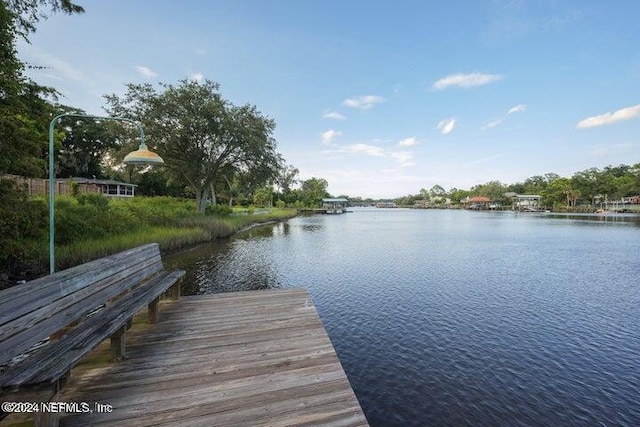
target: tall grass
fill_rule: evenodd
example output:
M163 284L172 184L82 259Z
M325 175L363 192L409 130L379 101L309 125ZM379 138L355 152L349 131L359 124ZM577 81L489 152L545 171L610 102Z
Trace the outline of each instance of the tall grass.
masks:
M193 200L165 197L137 197L129 199L110 199L98 194L85 194L75 197L58 196L55 200L55 241L57 270L66 268L143 244L157 242L164 252L170 251L229 236L250 225L291 218L296 215L296 209L246 210L241 213L230 213L230 209L211 209L207 215L197 214ZM36 197L28 200L33 209L19 208L14 214L24 219L25 224L11 241L10 225L18 222L0 222L2 244L0 248L11 249L12 257L5 257L7 262L0 262L0 289L9 286L17 280L29 280L45 274L48 269L48 212L45 199Z
M90 239L78 241L71 244L56 248L56 269L63 269L134 247L149 243L158 243L162 251L170 251L186 247L210 240L210 234L202 228L149 227L127 234L114 235L99 239Z
M80 239L58 247L56 253L57 269L63 269L140 245L154 242L159 244L162 251L166 252L221 238L225 238L251 225L287 219L296 215L296 209L275 209L258 214L248 215L234 215L223 217L197 215L193 212L177 210L173 209L173 216L163 212L158 215L151 215L142 207L135 222L143 225L130 229L126 232ZM162 222L165 225L154 225Z

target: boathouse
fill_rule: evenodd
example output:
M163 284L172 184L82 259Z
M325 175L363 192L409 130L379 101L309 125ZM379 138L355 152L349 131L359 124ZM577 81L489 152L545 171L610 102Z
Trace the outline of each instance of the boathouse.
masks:
M517 194L513 196L513 210L528 211L534 211L540 209L540 202L543 196L537 195L523 195Z
M346 212L346 208L348 200L344 198L322 198L324 213L329 214L340 214Z
M480 196L475 196L471 197L468 197L462 200L463 203L467 209L477 210L486 209L491 201L488 197Z

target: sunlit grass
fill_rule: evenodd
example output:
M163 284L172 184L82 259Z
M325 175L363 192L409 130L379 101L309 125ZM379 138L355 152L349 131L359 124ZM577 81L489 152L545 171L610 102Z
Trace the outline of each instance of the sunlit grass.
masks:
M56 270L63 269L147 243L158 243L163 252L171 251L213 240L228 237L237 232L252 225L287 219L296 215L296 209L272 209L262 213L247 215L233 215L225 217L203 216L188 216L181 218L172 218L166 222L174 222L176 225L165 225L159 226L147 225L131 230L125 234L115 234L97 238L87 238L56 247ZM46 266L46 260L42 259L41 263Z

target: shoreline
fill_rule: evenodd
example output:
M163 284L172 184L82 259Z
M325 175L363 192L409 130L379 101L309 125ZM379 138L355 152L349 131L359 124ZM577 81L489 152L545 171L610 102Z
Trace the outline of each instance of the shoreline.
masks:
M57 272L96 259L104 257L147 243L159 243L162 255L167 255L194 248L200 245L218 240L227 239L240 232L263 225L285 221L299 215L296 209L285 209L258 213L250 215L221 218L205 217L198 217L199 222L183 225L159 227L152 227L142 230L135 234L108 236L102 239L92 239L79 242L73 245L57 247ZM48 263L43 256L31 263L24 265L19 273L14 275L3 273L0 277L0 290L10 288L26 282L48 275Z

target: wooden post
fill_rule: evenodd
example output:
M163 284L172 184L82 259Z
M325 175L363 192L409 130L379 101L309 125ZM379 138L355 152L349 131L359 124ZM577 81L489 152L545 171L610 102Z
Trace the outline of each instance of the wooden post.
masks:
M47 412L39 411L34 414L34 427L59 427L59 413L53 412ZM60 390L66 383L70 374L70 371L63 375L60 379L54 383L53 387L52 394L48 401L51 402L56 402L60 401Z
M125 339L126 325L124 325L110 337L111 347L111 351L112 361L117 362L123 360L125 356Z
M157 323L157 318L158 304L160 300L160 296L148 304L148 323L153 324Z
M41 411L34 414L34 427L59 427L59 413L55 412L43 412Z
M172 300L179 300L180 298L180 289L182 281L182 279L179 279L172 287Z

